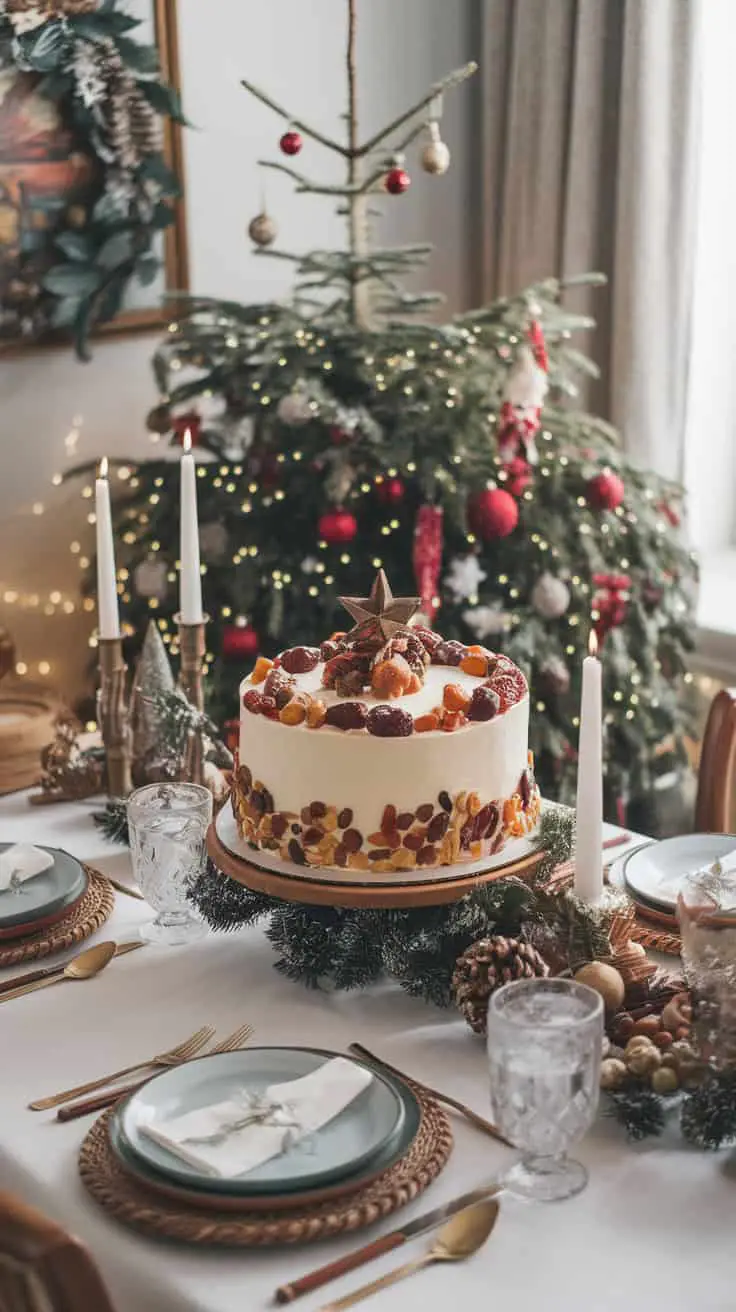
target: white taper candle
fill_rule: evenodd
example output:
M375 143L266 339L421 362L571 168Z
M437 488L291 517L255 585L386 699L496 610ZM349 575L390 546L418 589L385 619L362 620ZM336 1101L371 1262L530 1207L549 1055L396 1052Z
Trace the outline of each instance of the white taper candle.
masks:
M188 431L184 437L180 477L180 621L185 624L200 624L203 620L202 595L196 489L196 466L191 450L191 437Z
M597 638L592 630L589 645L590 655L584 659L580 718L577 787L575 869L574 892L587 903L595 903L601 898L603 891L603 771L602 666L597 657Z
M120 637L117 587L110 496L108 478L108 462L106 457L101 460L95 487L97 582L98 632L100 639L114 639Z

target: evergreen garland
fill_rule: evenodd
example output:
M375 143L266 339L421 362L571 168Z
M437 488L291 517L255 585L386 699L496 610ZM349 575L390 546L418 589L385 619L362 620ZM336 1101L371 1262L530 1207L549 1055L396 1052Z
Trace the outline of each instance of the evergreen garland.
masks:
M647 1137L661 1135L665 1126L665 1100L650 1089L636 1086L609 1093L609 1106L608 1111L625 1129L630 1140L639 1141Z
M727 1069L711 1073L708 1079L688 1097L682 1107L680 1123L683 1136L690 1142L701 1148L713 1150L736 1140L736 1070Z

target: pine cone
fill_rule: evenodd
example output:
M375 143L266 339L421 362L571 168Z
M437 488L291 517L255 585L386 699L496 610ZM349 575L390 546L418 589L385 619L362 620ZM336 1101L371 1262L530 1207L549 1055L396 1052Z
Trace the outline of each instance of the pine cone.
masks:
M488 1000L496 989L513 980L548 976L548 966L534 947L526 941L500 936L492 936L472 944L457 960L452 981L452 992L455 1003L474 1032L483 1036L486 1032Z
M161 152L163 144L163 130L161 118L136 85L129 98L129 118L131 135L140 158Z

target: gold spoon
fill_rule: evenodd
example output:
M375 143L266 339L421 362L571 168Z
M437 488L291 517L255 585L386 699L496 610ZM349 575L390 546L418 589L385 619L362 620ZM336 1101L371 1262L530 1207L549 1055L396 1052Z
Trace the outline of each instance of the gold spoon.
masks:
M69 980L88 980L103 970L116 954L116 944L112 941L106 941L89 948L79 954L66 965L62 973L54 978L35 982L5 993L0 996L0 1003L15 999L29 993Z
M341 1312L367 1297L434 1263L459 1261L471 1256L484 1244L494 1227L499 1211L499 1202L495 1199L482 1202L457 1214L442 1227L430 1249L420 1258L394 1269L382 1277L323 1307L320 1312Z

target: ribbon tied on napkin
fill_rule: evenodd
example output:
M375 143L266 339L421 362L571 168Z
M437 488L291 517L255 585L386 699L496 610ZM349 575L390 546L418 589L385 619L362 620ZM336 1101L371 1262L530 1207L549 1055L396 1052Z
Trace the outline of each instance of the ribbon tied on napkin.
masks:
M196 1169L220 1178L234 1178L247 1174L333 1120L367 1088L373 1077L368 1070L347 1059L337 1057L300 1079L269 1086L263 1094L230 1099L170 1118L139 1123L142 1133Z
M18 890L23 883L54 865L54 856L30 844L15 844L0 855L0 892L11 890Z

